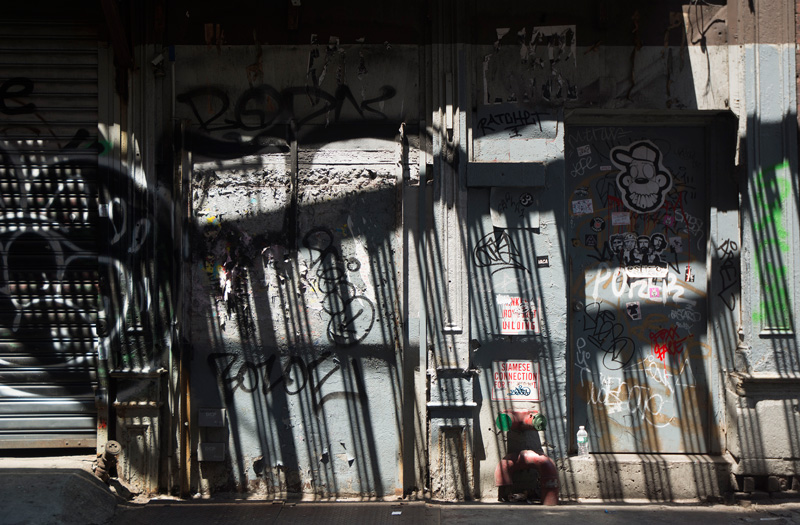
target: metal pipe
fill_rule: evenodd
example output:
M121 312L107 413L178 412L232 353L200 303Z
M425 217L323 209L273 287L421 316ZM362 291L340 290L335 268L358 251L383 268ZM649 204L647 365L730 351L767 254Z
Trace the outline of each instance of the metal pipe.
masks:
M495 472L495 483L497 487L513 485L512 473L518 471L532 468L538 470L543 505L554 506L558 504L558 474L554 463L551 459L532 450L524 450L516 454L509 454L500 461Z
M535 412L527 410L519 411L514 411L508 410L503 412L505 414L509 416L511 424L510 429L516 431L534 430L533 419L534 421Z
M121 451L121 445L116 441L110 440L105 443L104 451L98 456L93 469L95 476L107 484L110 482L111 478L117 476L117 457Z

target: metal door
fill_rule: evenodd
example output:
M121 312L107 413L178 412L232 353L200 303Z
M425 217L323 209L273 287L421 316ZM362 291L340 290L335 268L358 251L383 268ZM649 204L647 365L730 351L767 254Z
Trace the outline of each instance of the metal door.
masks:
M710 352L706 334L706 225L705 183L707 179L706 134L704 127L626 126L586 126L568 126L566 140L567 235L570 272L573 436L581 424L589 430L591 452L634 452L699 453L708 451Z
M0 27L0 244L0 448L69 447L95 447L97 434L95 392L97 384L96 339L98 273L97 268L96 193L92 191L97 179L98 64L97 33L93 25L65 20L13 20L6 18Z

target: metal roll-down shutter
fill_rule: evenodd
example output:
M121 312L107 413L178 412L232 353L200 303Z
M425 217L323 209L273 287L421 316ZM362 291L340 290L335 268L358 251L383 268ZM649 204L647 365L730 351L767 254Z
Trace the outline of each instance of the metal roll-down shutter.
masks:
M89 447L96 446L97 410L95 404L97 369L95 324L97 318L98 288L96 222L96 196L97 158L102 149L98 141L98 65L97 32L93 25L66 21L14 20L6 18L0 22L0 448Z

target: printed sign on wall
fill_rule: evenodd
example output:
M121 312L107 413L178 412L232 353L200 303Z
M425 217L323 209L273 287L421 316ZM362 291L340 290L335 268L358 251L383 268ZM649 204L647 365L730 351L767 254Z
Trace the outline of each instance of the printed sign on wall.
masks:
M497 295L497 304L500 311L500 334L507 335L540 334L537 307L535 301L531 299L527 299L517 296L501 295Z
M507 361L493 361L492 371L493 375L493 386L490 399L498 401L504 400L519 401L540 401L539 386L539 367L537 362L522 360L511 360Z

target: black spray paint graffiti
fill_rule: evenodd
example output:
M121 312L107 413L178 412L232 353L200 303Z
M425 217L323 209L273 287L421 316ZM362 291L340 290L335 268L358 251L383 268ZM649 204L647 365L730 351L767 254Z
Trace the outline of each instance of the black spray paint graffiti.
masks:
M574 150L589 143L602 142L608 145L626 140L629 140L630 130L620 127L587 127L574 130L570 133L567 139L569 149Z
M501 230L499 233L491 232L482 238L476 246L473 252L473 257L476 267L490 269L492 274L508 269L521 270L530 274L530 270L525 267L518 250L511 239L506 230Z
M133 189L126 175L108 167L91 152L97 141L87 136L88 147L76 152L83 134L79 131L65 149L49 159L44 154L37 156L35 166L28 165L31 149L19 153L9 141L0 142L0 162L6 174L13 175L17 189L9 188L0 203L0 249L4 259L0 300L11 314L6 324L19 340L41 339L41 333L60 333L52 341L36 343L49 346L71 363L81 354L92 354L98 347L101 358L109 357L117 368L143 368L156 365L159 345L169 338L170 323L162 318L161 291L169 276L152 270L156 256L143 247L162 226L169 229L169 218L155 216L138 205L160 199L158 195L144 198L145 190ZM168 258L156 264L165 272L170 263L165 249L161 254ZM92 210L99 194L108 202ZM53 329L42 332L42 321L46 322ZM159 207L167 215L170 207L163 203ZM98 281L99 290L87 283ZM95 304L99 292L101 303Z
M19 97L24 97L30 95L34 89L34 84L32 80L24 77L15 77L4 82L0 88L0 113L7 115L18 115L36 113L36 106L33 102L25 103L19 102ZM9 107L6 102L8 100L14 101L17 105Z
M480 131L482 136L495 133L499 131L511 131L509 138L520 137L520 129L526 126L538 126L539 132L543 132L542 127L541 117L539 113L535 111L521 110L505 111L498 113L490 112L487 116L480 119L477 127Z
M23 99L34 93L35 85L32 79L24 77L15 77L4 82L0 87L0 114L12 116L37 113L38 108L34 102L30 102ZM83 128L78 128L70 139L64 144L50 131L57 148L61 151L61 161L53 162L63 162L63 157L77 154L88 154L94 152L101 156L108 152L110 145L107 141L101 141L91 138L90 132ZM37 143L45 133L38 127L26 125L22 128L37 134ZM9 129L13 131L19 130L12 120L9 127L0 129L0 134L6 135ZM28 151L25 141L18 144L22 148L19 155L23 158ZM46 128L52 125L41 115L37 115L37 119L41 121ZM11 152L16 148L11 144L16 141L11 140L7 144ZM8 102L12 102L14 104L9 107Z
M334 236L330 230L320 227L310 231L303 237L303 246L312 252L309 270L316 269L317 285L324 295L323 310L330 318L327 328L327 334L330 341L341 346L352 346L364 340L370 332L375 321L375 308L371 300L366 296L357 294L355 286L347 279L347 271L356 272L360 267L360 263L355 257L344 261L334 245Z
M238 389L250 395L260 389L261 393L266 396L281 384L286 394L293 396L302 392L306 387L310 387L313 410L316 414L328 400L350 398L366 403L366 395L359 363L355 357L350 361L359 393L346 391L329 393L319 398L317 396L325 383L329 379L343 367L338 357L332 357L333 367L320 378L315 380L315 371L333 355L329 350L307 363L301 356L292 355L279 367L278 356L274 354L264 360L256 362L249 361L234 353L210 353L206 362L218 375L223 384L227 396L230 400Z
M736 305L736 297L739 280L739 274L737 265L738 247L737 243L729 239L723 242L717 249L720 258L719 267L719 271L721 282L721 289L718 296L729 310L733 312Z
M390 86L382 86L377 95L358 103L347 84L340 84L332 95L318 87L306 86L289 87L280 91L269 85L255 86L243 92L232 106L226 90L216 87L199 87L176 96L178 102L188 105L197 120L201 130L187 132L185 147L211 157L220 157L249 154L262 151L288 152L286 141L291 139L290 134L297 134L302 127L316 118L334 112L334 122L339 122L346 102L350 104L365 122L385 121L388 117L373 105L395 98L396 90ZM296 97L308 98L313 109L307 115L299 115L295 107ZM234 130L255 133L254 137L244 141ZM223 139L209 135L209 132L228 131ZM205 116L201 108L212 107L217 110L209 116ZM234 118L225 118L232 107ZM370 114L377 118L369 118Z
M102 286L111 297L104 298L106 315L115 322L116 342L119 346L118 366L125 368L147 368L159 363L159 352L168 344L172 327L170 299L172 259L168 249L153 249L158 239L162 248L169 246L164 242L172 237L169 195L133 185L126 175L120 174L119 178L111 178L105 191L108 203L105 229L109 246L109 259L100 269L108 275L109 284Z
M617 173L609 171L598 178L595 184L595 191L601 203L605 203L610 206L615 202L614 199L618 199L618 191L616 181Z
M620 170L617 179L617 185L620 191L622 200L626 207L636 212L643 213L650 213L659 209L664 203L666 195L672 187L673 181L672 174L663 166L661 150L651 142L646 140L636 142L628 146L618 146L611 150L611 160Z
M63 356L72 364L83 354L111 358L111 364L119 368L157 367L161 346L169 343L171 324L165 300L170 279L170 249L154 252L146 247L156 237L168 239L171 222L167 195L135 185L126 172L109 166L106 156L112 144L82 128L56 135L51 124L26 97L36 94L36 85L32 79L20 77L7 80L0 87L0 113L11 116L34 114L41 125L16 126L12 118L2 134L11 138L0 142L0 164L6 189L0 201L0 247L3 257L0 302L11 305L1 309L11 313L7 324L18 340L33 339L39 347ZM35 134L36 140L27 140L20 132ZM42 342L43 333L60 334Z
M601 303L592 303L587 305L584 311L584 324L583 329L587 334L587 340L604 353L602 360L603 365L610 370L618 370L625 366L632 358L636 350L633 340L623 335L624 329L623 325L617 322L615 313L610 310L601 310Z

